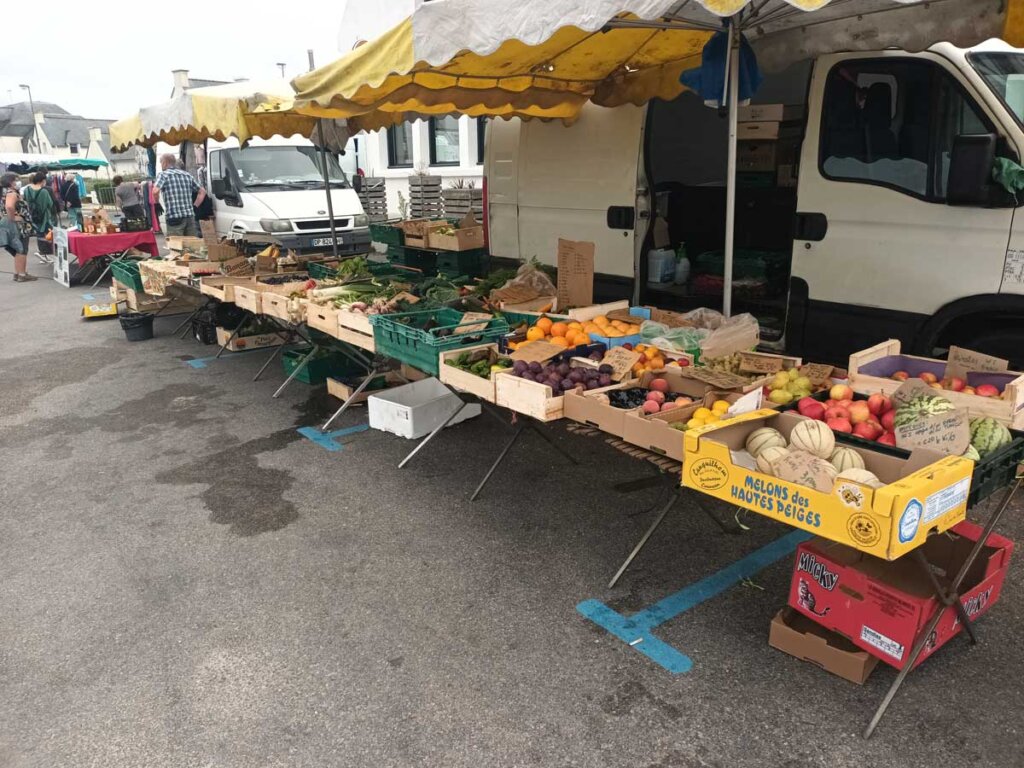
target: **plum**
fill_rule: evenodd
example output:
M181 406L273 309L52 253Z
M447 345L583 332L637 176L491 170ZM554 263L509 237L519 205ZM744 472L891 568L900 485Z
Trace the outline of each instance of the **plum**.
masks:
M528 381L536 381L536 377L531 372L527 371L520 375L522 379Z
M543 370L543 366L538 362L534 361L529 363L528 369L530 373L535 375L541 373Z
M599 375L598 380L599 386L604 387L610 386L612 383L612 379L609 374L605 373Z
M568 391L574 389L577 385L571 380L567 378L561 380L559 384L559 388L563 391Z
M513 371L516 375L520 375L528 371L529 367L527 362L522 360L516 360L513 364Z
M558 372L563 378L569 374L571 370L570 364L563 362L558 367Z
M591 380L586 383L586 389L589 390L598 389L599 387L597 380Z
M614 372L614 368L608 364L602 364L597 369L599 373L604 374L610 374Z

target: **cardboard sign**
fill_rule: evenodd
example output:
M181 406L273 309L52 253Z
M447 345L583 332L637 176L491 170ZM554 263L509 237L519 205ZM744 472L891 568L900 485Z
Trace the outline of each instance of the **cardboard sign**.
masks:
M968 416L963 410L958 410L923 418L911 424L898 426L895 430L896 443L898 447L910 449L927 448L948 455L961 455L970 446L970 429Z
M916 397L924 394L935 395L938 391L930 386L922 380L918 378L910 378L898 387L892 394L891 399L895 407L905 404Z
M612 366L613 370L611 377L613 381L619 382L630 375L633 367L640 359L640 354L622 347L612 347L601 361L601 365L608 365Z
M552 358L561 353L566 351L564 347L543 341L533 341L522 344L513 352L508 357L513 360L522 360L528 362L544 362Z
M773 374L783 369L783 360L778 357L774 357L759 355L755 353L741 353L739 367L740 372L745 372L761 374Z
M593 305L594 258L595 250L594 243L565 240L560 238L558 242L557 262L558 272L557 297L559 306L565 309Z
M807 377L814 386L821 386L827 383L831 378L834 370L833 366L822 364L812 364L803 365L800 369L801 375Z
M1003 372L1008 370L1009 364L1007 360L987 355L955 346L950 346L946 369L946 377L954 377L965 378L969 372Z
M734 416L759 410L762 406L763 396L763 388L759 387L736 400L727 410L727 415Z
M683 370L682 375L701 381L710 385L717 389L726 390L738 389L747 386L750 382L747 378L729 373L715 371L705 368L700 368L688 367Z
M493 319L493 315L486 313L472 312L468 312L463 315L462 319L454 332L460 334L481 332L487 328L489 321Z
M686 318L684 314L655 308L651 308L651 321L660 323L671 328L682 327L692 327L695 325Z
M645 318L635 315L631 315L628 310L616 310L606 313L606 317L611 321L617 320L631 324L639 325L645 321Z
M808 487L821 492L830 492L834 484L835 470L830 463L807 452L796 450L771 463L773 474L780 479Z

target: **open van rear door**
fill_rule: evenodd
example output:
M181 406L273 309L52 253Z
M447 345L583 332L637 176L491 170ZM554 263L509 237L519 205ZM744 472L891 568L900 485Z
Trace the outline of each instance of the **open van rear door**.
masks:
M598 274L635 278L635 243L646 234L647 219L637 220L638 173L646 108L629 105L610 109L587 104L577 122L568 127L559 122L493 120L487 146L487 180L491 252L497 256L529 259L535 256L544 263L555 263L558 238L595 242L595 270Z

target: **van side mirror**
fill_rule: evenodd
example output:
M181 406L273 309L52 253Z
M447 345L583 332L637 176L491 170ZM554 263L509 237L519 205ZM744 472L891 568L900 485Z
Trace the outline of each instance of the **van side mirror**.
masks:
M363 177L359 173L355 173L352 178L352 187L357 194L361 193L363 189Z
M995 156L997 138L995 134L978 134L976 135L959 135L954 138L947 184L947 203L951 205L983 205L989 202L990 194L990 182Z

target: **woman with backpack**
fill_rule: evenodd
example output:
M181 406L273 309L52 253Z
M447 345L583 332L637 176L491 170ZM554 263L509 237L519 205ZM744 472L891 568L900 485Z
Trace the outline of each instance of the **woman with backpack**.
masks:
M37 250L36 255L41 263L48 264L54 262L50 253L48 235L58 223L58 209L50 191L46 186L46 173L38 172L31 177L30 185L24 190L23 197L28 206L32 216L32 222L37 242Z
M0 247L8 251L15 259L14 282L35 282L37 278L27 273L27 258L25 242L32 233L31 214L16 187L17 177L14 173L7 173L0 176Z

